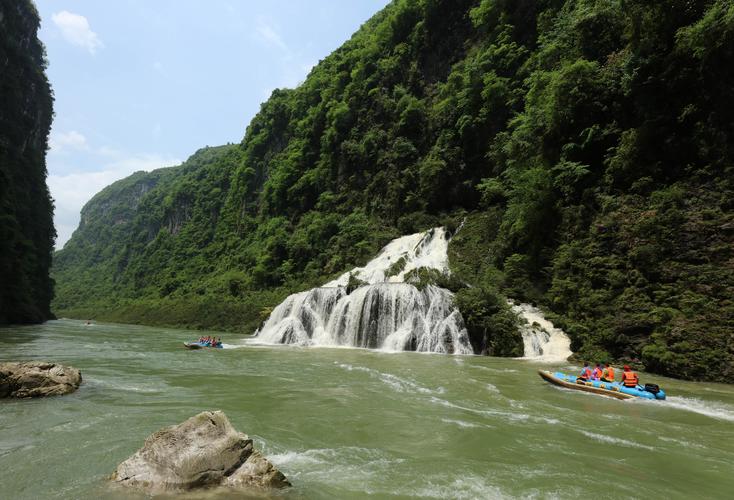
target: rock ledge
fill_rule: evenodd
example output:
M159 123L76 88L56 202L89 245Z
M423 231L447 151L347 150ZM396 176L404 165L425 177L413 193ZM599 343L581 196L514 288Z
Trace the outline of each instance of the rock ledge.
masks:
M186 491L201 488L223 487L239 489L246 488L281 488L290 485L285 476L257 451L253 447L253 442L248 436L234 429L222 411L205 411L178 425L161 429L147 438L143 447L132 456L120 464L111 476L111 480L116 484L144 490L151 494Z
M68 394L77 390L82 381L81 373L78 369L50 362L30 361L32 362L0 362L0 398L7 397L27 398Z

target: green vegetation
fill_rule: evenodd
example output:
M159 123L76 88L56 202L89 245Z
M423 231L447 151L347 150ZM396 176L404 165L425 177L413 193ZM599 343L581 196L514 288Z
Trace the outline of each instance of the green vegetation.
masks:
M629 361L656 372L683 378L734 382L734 223L733 216L734 6L728 0L650 2L634 0L397 0L367 22L351 39L316 66L303 84L293 90L276 90L249 125L242 144L201 150L180 167L131 177L103 191L83 209L83 224L56 259L55 276L59 284L55 310L60 314L84 308L95 316L181 324L172 315L191 319L203 304L232 318L231 329L253 324L286 293L312 286L369 259L392 237L443 223L452 231L465 221L449 250L455 277L470 287L454 286L476 350L503 355L517 354L518 338L505 296L541 304L568 333L579 356ZM416 274L418 284L442 279Z
M46 65L44 48L36 35L40 23L38 13L30 0L0 3L0 324L41 322L51 317L50 304L53 293L53 282L49 277L55 233L52 220L53 207L46 184L46 170L45 157L48 133L51 127L53 96L44 72Z

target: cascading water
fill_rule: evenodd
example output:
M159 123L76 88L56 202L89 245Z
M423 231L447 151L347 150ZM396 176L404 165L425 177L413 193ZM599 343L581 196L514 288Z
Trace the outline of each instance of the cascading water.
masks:
M364 347L396 351L408 350L456 354L472 354L472 350L462 316L453 303L453 293L435 286L428 286L421 290L403 281L410 270L425 267L448 273L448 239L443 227L424 232L396 239L383 248L379 255L365 266L346 273L322 287L291 295L274 310L257 335L259 341L270 343ZM351 275L367 284L347 294L346 286ZM392 276L387 276L390 268L402 259L404 266Z
M444 228L436 228L426 232L409 235L394 240L384 247L378 256L362 267L354 268L321 287L294 294L276 307L258 333L258 342L307 345L363 347L395 351L411 350L425 352L468 354L473 353L461 313L454 304L452 292L435 286L428 286L421 290L404 281L410 271L420 268L434 269L443 273L449 273L448 258L448 238ZM525 358L551 362L563 361L571 355L570 341L563 331L544 318L540 310L528 304L518 304L511 307L526 323L521 328ZM347 287L351 276L366 284L347 294ZM395 266L399 268L390 275L390 269Z
M545 318L539 309L529 304L512 305L513 311L519 315L526 323L521 326L520 330L524 345L524 357L531 359L549 362L558 362L565 361L572 353L570 349L570 340L566 334Z

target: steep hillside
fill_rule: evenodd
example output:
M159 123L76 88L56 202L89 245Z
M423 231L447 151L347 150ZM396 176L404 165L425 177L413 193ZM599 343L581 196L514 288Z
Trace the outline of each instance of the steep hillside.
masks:
M251 329L284 294L309 287L369 259L390 238L443 223L452 231L464 222L450 249L454 288L472 338L489 338L490 353L515 353L513 324L503 297L510 296L542 304L572 336L574 349L583 357L624 360L675 377L734 381L734 233L732 160L734 151L734 6L726 0L650 2L639 0L398 0L371 19L345 44L321 62L298 89L275 91L248 127L243 144L199 152L181 167L128 179L110 187L84 208L85 222L57 258L58 312L138 321ZM158 175L161 180L138 200L138 194Z
M53 293L53 283L49 277L55 233L52 220L53 208L46 183L46 170L45 157L52 116L52 92L44 72L46 65L44 47L38 39L39 15L30 0L0 3L0 324L42 322L50 317L50 303Z

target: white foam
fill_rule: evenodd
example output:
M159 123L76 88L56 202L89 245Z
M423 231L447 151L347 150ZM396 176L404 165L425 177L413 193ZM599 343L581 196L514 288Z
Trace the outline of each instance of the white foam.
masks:
M734 422L734 407L723 403L702 400L697 398L692 398L673 396L666 398L662 405L693 412L713 418L730 422Z
M84 384L88 386L110 388L116 391L121 391L145 394L152 394L164 392L168 389L167 384L161 382L155 383L151 383L140 385L112 381L104 379L84 378Z
M486 383L484 387L488 390L487 391L495 394L499 394L500 392L498 388L494 385L490 383Z
M431 402L453 409L457 409L480 415L495 417L500 417L512 421L526 421L530 419L530 415L522 413L518 413L496 410L471 408L456 404L441 398L431 397Z
M610 436L595 433L583 430L578 430L583 434L588 437L600 442L605 443L621 445L622 446L638 448L650 450L654 450L653 447L627 440Z
M411 380L388 373L365 367L359 366L355 366L345 363L334 362L337 366L348 371L355 371L367 373L370 377L378 379L396 392L401 392L412 393L416 392L426 394L441 394L446 391L442 386L434 390L424 387Z
M458 500L484 498L499 500L508 498L512 498L497 487L491 484L485 479L477 476L467 475L448 481L440 482L435 478L428 479L418 487L409 491L399 492L413 497L420 498L459 499Z
M456 419L441 418L441 421L445 423L453 424L463 428L474 428L487 427L482 425L481 425Z
M305 481L314 481L346 488L353 488L355 484L367 484L371 482L377 477L388 474L405 459L390 456L384 450L355 447L342 447L338 448L312 449L303 451L287 450L279 452L266 454L267 458L275 465L283 470L287 476Z
M516 373L519 371L515 369L504 368L500 369L496 368L488 367L480 365L472 365L473 368L496 373Z
M235 344L222 343L222 348L225 349L235 349L243 347L243 345Z
M706 449L706 447L697 443L692 443L688 441L662 436L657 436L661 441L675 443L683 446L686 448L691 448Z
M281 453L268 455L268 460L275 465L279 467L282 467L286 465L293 467L307 465L327 463L326 462L322 455L322 450L309 450L304 452L288 451Z

